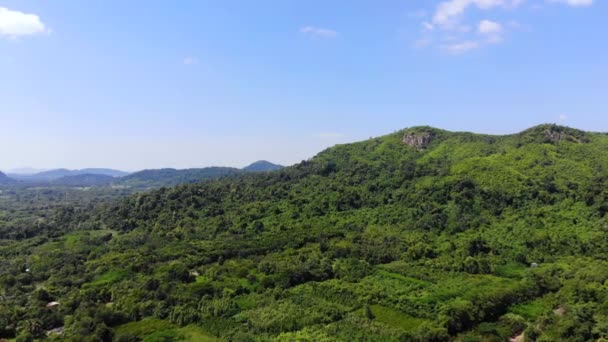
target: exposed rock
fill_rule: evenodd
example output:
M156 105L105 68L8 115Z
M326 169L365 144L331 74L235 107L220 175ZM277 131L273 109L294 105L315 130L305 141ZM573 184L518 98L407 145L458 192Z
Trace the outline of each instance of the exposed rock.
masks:
M549 129L546 129L544 133L545 134L545 138L552 143L558 143L566 138L566 134L563 132L561 132Z
M571 129L563 127L557 126L551 126L544 129L544 137L547 142L555 144L559 143L563 141L567 141L577 143L581 143L586 142L584 133Z
M405 134L402 140L404 144L414 147L419 151L423 150L432 142L433 138L432 134L425 132L421 132L419 133Z

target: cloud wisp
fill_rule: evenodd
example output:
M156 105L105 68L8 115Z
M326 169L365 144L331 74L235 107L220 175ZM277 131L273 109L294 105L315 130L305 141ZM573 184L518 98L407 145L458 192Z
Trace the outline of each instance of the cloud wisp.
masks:
M315 37L324 38L335 38L338 36L338 32L334 30L330 29L317 27L313 26L306 26L301 28L300 28L299 32L302 34Z

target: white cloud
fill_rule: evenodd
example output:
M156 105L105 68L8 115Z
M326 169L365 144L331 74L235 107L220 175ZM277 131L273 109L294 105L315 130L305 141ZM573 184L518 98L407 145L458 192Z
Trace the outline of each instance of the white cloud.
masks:
M445 27L453 26L455 22L469 7L474 6L482 10L486 10L498 7L515 7L522 3L525 0L448 0L440 3L437 8L433 17L433 22L438 25L447 26Z
M300 33L312 36L320 37L325 38L335 38L338 34L338 32L334 30L325 28L320 28L312 26L308 26L300 28Z
M193 65L198 63L198 59L196 57L188 56L183 59L183 64L188 65Z
M483 20L479 23L478 28L478 32L481 34L489 35L498 34L502 33L503 29L502 25L499 23L488 20Z
M420 36L412 45L417 48L428 46L431 41L438 42L435 46L444 51L453 54L460 54L492 44L497 44L503 42L504 38L509 32L517 30L519 31L528 30L527 26L522 24L515 20L506 18L503 23L485 19L477 22L477 24L471 24L471 18L482 16L479 20L483 18L485 12L499 10L513 10L519 8L525 3L532 7L536 6L560 3L568 6L577 7L592 6L595 0L439 0L435 10L431 13L428 19L420 19L421 25ZM471 10L475 10L474 16L466 14ZM510 11L511 16L516 12Z
M482 20L478 26L478 33L484 36L487 43L495 44L503 41L502 36L503 31L503 27L500 23L487 20Z
M566 4L567 5L576 7L589 6L593 5L594 1L595 0L550 0L550 2L554 2Z
M464 42L460 42L452 44L445 44L441 46L441 49L451 54L462 54L480 47L480 43L476 41L462 41Z
M568 116L564 114L562 114L558 116L558 122L563 122L567 120L568 118Z
M0 6L0 36L6 36L12 38L19 38L17 37L32 35L46 33L50 32L45 26L38 16L34 14L27 14L22 12L10 10Z

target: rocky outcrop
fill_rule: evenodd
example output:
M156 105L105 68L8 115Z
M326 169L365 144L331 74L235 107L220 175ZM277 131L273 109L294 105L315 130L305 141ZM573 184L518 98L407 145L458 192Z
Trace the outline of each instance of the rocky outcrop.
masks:
M566 138L566 134L563 132L561 132L549 129L544 130L545 139L552 143L558 143Z
M579 132L574 130L560 127L558 126L552 126L554 127L549 127L544 130L544 137L547 142L555 144L559 143L563 141L567 141L577 143L581 143L585 142L584 133L580 134L575 134Z
M405 144L415 148L419 151L424 150L432 142L433 138L432 134L425 132L420 132L418 133L405 134L402 141Z

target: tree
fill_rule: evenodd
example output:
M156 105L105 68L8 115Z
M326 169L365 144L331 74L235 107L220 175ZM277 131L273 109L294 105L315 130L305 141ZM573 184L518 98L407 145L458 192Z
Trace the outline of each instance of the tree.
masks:
M364 314L367 319L371 320L375 319L375 315L373 313L371 308L369 304L366 304L364 307Z

